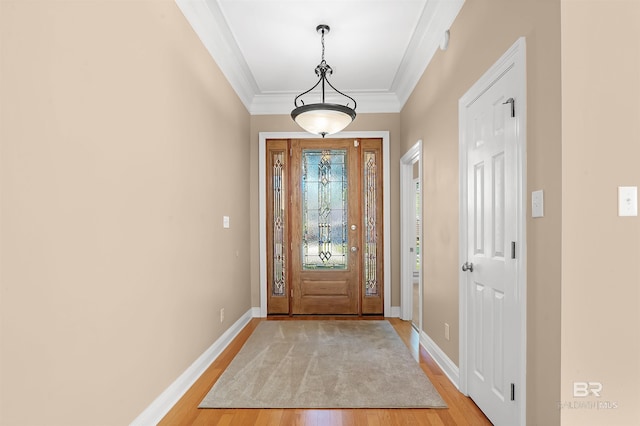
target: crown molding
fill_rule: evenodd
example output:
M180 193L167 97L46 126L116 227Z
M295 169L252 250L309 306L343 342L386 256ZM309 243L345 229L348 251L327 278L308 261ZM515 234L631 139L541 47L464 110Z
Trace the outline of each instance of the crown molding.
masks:
M293 107L294 94L280 93L262 93L235 40L217 0L174 0L179 8L227 79L245 107L251 115L289 114ZM426 4L415 31L399 67L390 89L386 91L350 93L358 103L358 113L396 113L401 111L435 53L445 31L449 29L466 0L429 0Z
M429 0L426 4L415 31L399 67L390 90L397 94L399 103L404 106L437 50L446 30L450 28L466 0L451 0L447 1Z
M211 56L217 64L248 111L255 94L259 93L259 88L230 30L217 0L174 0Z

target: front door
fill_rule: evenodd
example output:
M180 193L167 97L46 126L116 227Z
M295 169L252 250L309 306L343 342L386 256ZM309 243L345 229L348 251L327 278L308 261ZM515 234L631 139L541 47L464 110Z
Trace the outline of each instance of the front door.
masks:
M350 315L383 313L382 248L382 160L380 139L306 139L302 140L267 140L268 224L268 313L273 314L319 314Z
M358 286L360 267L358 252L360 248L359 195L358 164L357 149L351 140L324 141L312 140L293 140L292 145L292 175L291 220L293 245L291 270L293 291L292 308L293 314L358 314Z

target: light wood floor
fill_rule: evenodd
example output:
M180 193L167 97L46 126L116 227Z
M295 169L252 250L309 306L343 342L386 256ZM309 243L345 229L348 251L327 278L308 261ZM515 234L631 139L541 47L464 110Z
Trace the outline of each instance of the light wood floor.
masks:
M291 319L288 317L278 317L266 319L253 319L203 374L177 404L172 409L158 425L270 425L279 426L302 425L308 426L387 425L492 425L470 398L463 396L447 378L427 353L418 345L418 336L410 322L392 318L388 319L403 340L414 353L420 348L420 365L448 405L447 409L259 409L197 409L198 405L243 345L260 321ZM333 317L322 317L321 319L334 319ZM340 317L335 319L349 319ZM353 320L367 320L360 318ZM311 320L315 318L303 318Z

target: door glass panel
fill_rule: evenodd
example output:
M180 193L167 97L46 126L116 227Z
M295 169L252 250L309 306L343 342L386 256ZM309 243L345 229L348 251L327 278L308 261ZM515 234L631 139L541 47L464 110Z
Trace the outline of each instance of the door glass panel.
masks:
M302 177L301 181L302 201L302 266L304 270L328 269L333 270L346 270L348 263L347 198L348 181L347 174L347 150L322 150L304 149L302 153Z
M377 202L378 197L377 176L376 153L368 151L364 153L364 187L365 185L364 200L364 260L365 296L371 296L378 295L377 259L378 255L377 250L377 236L378 232L377 225Z
M285 216L285 195L286 193L284 185L284 152L275 152L272 157L273 170L272 171L272 184L273 192L272 196L273 202L272 210L273 224L272 223L273 234L272 238L273 244L272 250L273 260L272 295L277 296L282 296L286 294L285 281Z

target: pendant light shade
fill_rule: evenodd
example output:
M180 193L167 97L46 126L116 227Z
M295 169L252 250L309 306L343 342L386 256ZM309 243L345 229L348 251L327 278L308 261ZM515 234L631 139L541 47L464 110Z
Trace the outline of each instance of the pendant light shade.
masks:
M321 135L322 137L339 132L351 123L356 118L356 101L338 90L327 80L327 76L332 74L332 69L326 62L324 58L324 35L330 31L329 26L321 24L317 26L316 30L321 34L322 48L322 59L319 65L316 67L315 72L319 79L313 87L297 96L294 100L295 109L291 113L293 120L301 127L308 132L315 134ZM347 105L342 105L325 102L325 83L338 94L341 95L347 99ZM319 85L321 85L321 102L306 104L300 98L314 90ZM353 108L350 108L348 100L353 101Z
M356 115L354 110L345 106L334 104L316 104L304 105L295 109L292 113L292 117L298 125L308 132L324 136L340 132L352 122Z

